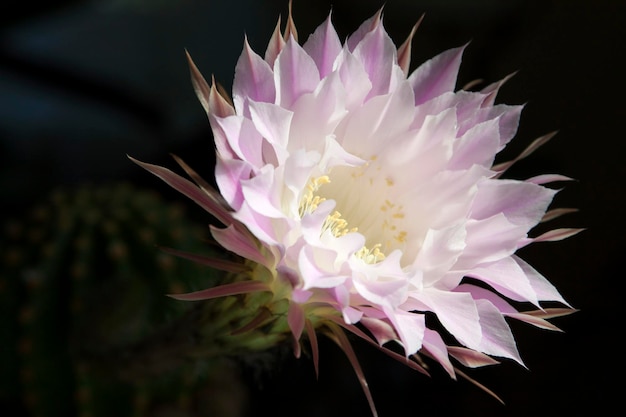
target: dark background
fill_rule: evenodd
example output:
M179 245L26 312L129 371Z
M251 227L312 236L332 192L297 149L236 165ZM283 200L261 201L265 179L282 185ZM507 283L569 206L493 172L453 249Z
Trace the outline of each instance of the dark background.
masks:
M580 415L582 409L591 409L596 416L623 411L623 368L621 354L623 269L621 263L624 223L624 123L626 116L624 67L626 30L626 1L437 1L387 0L384 10L384 23L392 38L400 45L423 12L426 16L413 41L413 66L446 49L471 42L465 53L458 86L480 77L489 83L519 71L501 91L499 102L526 105L518 135L503 154L513 157L533 139L555 129L560 131L554 139L510 172L512 177L523 178L544 173L559 173L575 178L557 197L555 205L581 209L555 222L560 227L587 227L584 233L563 242L537 244L521 251L521 255L545 275L580 312L554 321L565 333L554 333L511 322L526 369L509 362L470 373L504 398L504 406L465 381L453 382L436 369L430 379L406 369L367 345L355 345L381 416L403 415L550 416ZM173 200L185 201L127 160L126 153L146 161L172 166L169 153L176 153L208 178L212 173L213 150L208 122L191 89L184 51L186 47L207 78L212 74L228 89L245 32L254 50L263 53L279 13L286 15L287 0L245 1L53 1L42 4L8 0L0 5L0 183L4 216L19 214L55 186L123 179L154 190ZM316 382L311 361L289 359L263 379L260 386L250 381L252 415L297 416L368 416L367 403L347 361L332 343L322 341L320 378ZM323 21L332 7L334 24L343 39L382 5L382 1L294 1L294 16L302 41ZM185 202L201 222L203 214Z

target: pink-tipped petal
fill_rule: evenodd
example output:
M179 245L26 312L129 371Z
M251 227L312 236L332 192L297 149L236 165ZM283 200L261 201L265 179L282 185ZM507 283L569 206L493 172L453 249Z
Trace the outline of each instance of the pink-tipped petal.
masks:
M332 72L335 61L342 49L342 46L338 36L331 22L331 16L330 13L325 22L316 29L309 37L302 47L316 64L319 71L320 78L322 79Z
M585 230L584 228L559 228L544 233L532 239L535 242L548 242L559 241L573 236Z
M272 68L278 55L282 50L285 44L285 41L281 33L281 19L279 15L279 17L273 33L266 49L264 59Z
M561 216L566 214L578 212L580 210L576 208L556 208L558 209L553 209L546 212L544 216L542 217L541 222L547 222L555 219Z
M269 265L273 264L273 260L266 257L261 251L255 242L251 240L240 231L232 224L223 229L211 227L211 232L214 239L222 246L226 249L244 258L249 259L262 265Z
M288 7L288 18L283 38L286 42L292 37L297 43L298 39L298 35L295 23L293 19L292 8L292 0L290 0Z
M397 335L395 331L393 326L387 321L376 318L371 318L366 316L360 321L369 331L373 335L376 340L381 346L388 342L392 341L397 339Z
M490 355L512 359L521 365L525 366L520 356L514 339L510 329L503 316L497 308L493 304L486 300L476 300L476 304L480 318L480 324L482 337L479 345L474 349Z
M474 268L474 269L466 275L478 279L492 286L497 291L507 297L517 301L527 301L539 306L539 301L535 292L524 271L512 257L506 257L498 261Z
M357 30L350 35L346 41L346 45L351 53L356 47L368 33L376 29L381 23L381 19L383 8L381 7L374 15L362 23Z
M331 338L344 352L348 358L358 378L360 384L364 392L370 407L373 417L377 417L378 415L367 381L359 363L355 353L348 339L343 331L335 325L328 325L331 332Z
M459 340L463 344L471 348L475 349L481 344L482 334L479 313L475 302L469 294L456 293L431 289L420 294L420 301L426 305L436 314L443 326Z
M372 86L368 97L372 97L388 93L392 84L392 73L397 57L397 51L395 46L381 24L375 27L375 29L368 33L360 42L353 51L354 56L362 62Z
M459 361L462 365L470 368L474 368L498 364L499 362L487 355L477 351L463 347L459 346L448 346L448 353L455 359Z
M193 169L177 156L172 154L173 158L192 180L211 198L218 204L226 208L227 204L220 194L205 180Z
M222 206L217 201L218 197L212 197L192 183L169 170L159 166L142 162L135 159L129 156L132 161L161 179L173 188L189 198L219 220L224 224L229 224L232 220L231 214Z
M515 158L512 160L498 164L493 166L494 171L498 172L498 176L500 176L513 165L517 162L527 157L540 147L546 143L555 136L559 132L554 131L540 137L536 139Z
M274 104L250 101L249 103L250 117L257 131L276 149L282 150L287 148L287 143L289 138L291 122L293 116L292 112Z
M439 363L449 375L453 379L457 379L454 371L454 367L450 361L448 350L452 348L447 346L438 332L430 329L425 329L424 335L423 344L425 350L424 354L431 357Z
M490 181L482 183L478 191L472 212L472 218L479 220L486 219L502 212L508 221L516 225L523 225L527 230L539 223L554 196L556 191L531 183L512 180L501 180L499 181Z
M250 48L246 38L244 41L244 49L238 60L235 71L235 77L233 83L233 99L237 114L243 115L247 99L259 102L267 102L271 103L275 101L276 94L276 90L274 86L274 77L272 69L265 61Z
M274 80L276 88L276 103L282 107L290 109L294 102L303 94L314 91L320 80L319 72L315 63L312 59L292 37L287 42L281 53L276 60L274 67Z
M544 309L528 311L524 311L523 314L541 318L544 319L549 319L566 316L574 313L580 310L570 308L546 308Z
M397 50L397 56L398 64L401 68L406 78L409 74L411 58L412 41L415 34L417 30L424 18L425 14L422 15L415 25L412 28L407 38L403 43Z
M185 52L190 70L192 82L192 85L197 96L203 107L205 112L209 113L209 106L210 88L202 75L196 66L187 50Z
M316 376L316 378L319 378L319 347L316 332L311 321L307 319L305 323L306 332L310 342L313 362Z
M542 329L560 332L563 331L553 324L542 318L522 313L510 313L505 316L512 318L528 323Z
M542 275L535 269L526 262L514 254L513 258L523 270L537 295L537 298L541 301L557 301L568 307L572 308L563 298L554 286Z
M212 79L212 84L210 88L209 95L209 112L214 115L222 118L231 116L235 115L235 110L231 103L223 93L221 93L219 87L216 83L214 79Z
M451 92L455 90L457 77L463 53L467 45L446 51L427 61L420 66L410 75L408 79L412 86L415 93L415 104L418 105L447 92Z
M401 363L406 365L415 370L429 377L430 375L427 370L420 364L408 359L404 356L397 353L380 345L356 326L347 324L343 321L335 316L328 316L327 319L335 323L371 344L387 355Z
M526 182L532 183L534 184L541 185L555 182L568 181L573 181L574 179L564 175L556 174L543 174L541 175L535 176L527 179Z
M481 90L481 93L488 95L483 102L483 106L490 106L494 105L497 94L502 86L515 75L516 75L517 71L515 71L502 79L496 82L489 85Z
M296 303L292 302L289 305L287 316L287 321L293 337L294 354L296 358L299 358L301 354L301 350L300 339L305 326L305 318L302 306Z

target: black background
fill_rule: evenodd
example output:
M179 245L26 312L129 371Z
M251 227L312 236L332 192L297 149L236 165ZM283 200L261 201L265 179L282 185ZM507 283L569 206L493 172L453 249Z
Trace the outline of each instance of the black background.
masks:
M501 396L507 405L502 405L465 381L452 381L436 370L430 379L407 369L372 348L357 343L356 347L381 416L403 415L550 416L580 415L581 409L593 410L594 415L614 414L623 408L622 321L623 269L621 265L624 223L624 124L626 117L624 78L626 1L387 1L384 7L384 25L395 42L400 45L423 12L426 16L413 42L413 67L443 50L469 42L457 85L479 78L489 83L519 71L501 91L499 102L526 105L518 134L503 156L514 156L537 136L558 129L558 136L510 172L512 177L523 178L544 173L559 173L575 178L556 198L555 205L581 209L555 222L560 227L587 227L584 233L562 242L536 244L521 251L521 255L545 275L580 312L554 321L565 333L549 332L511 322L526 369L509 362L470 373ZM10 216L20 212L57 185L124 179L155 190L174 200L185 201L127 160L126 154L172 167L168 154L175 152L207 177L211 175L213 151L208 123L191 89L183 51L186 47L207 77L212 73L228 89L245 32L256 52L263 52L279 13L286 16L287 1L191 1L47 2L43 5L6 0L0 7L2 25L0 52L0 181L3 210ZM282 416L368 416L368 406L346 358L331 342L322 341L320 378L316 381L310 359L288 359L258 385L250 381L250 414ZM324 1L294 1L294 16L302 41L324 20L332 6L334 25L343 39L383 5L378 1ZM189 211L202 221L202 213L194 208Z

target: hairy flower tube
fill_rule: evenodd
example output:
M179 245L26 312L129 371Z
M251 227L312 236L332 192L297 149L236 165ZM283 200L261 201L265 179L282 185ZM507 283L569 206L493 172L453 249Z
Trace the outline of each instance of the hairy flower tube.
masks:
M209 86L189 57L194 88L209 117L217 152L215 176L219 192L202 180L188 165L176 158L195 184L162 167L135 161L208 210L224 227L210 227L215 242L242 259L241 263L180 254L231 272L229 283L193 293L172 295L180 300L199 300L239 294L264 294L263 305L242 332L278 323L271 328L293 339L295 355L299 357L303 339L308 339L316 368L318 358L316 332L329 336L345 351L358 375L374 414L372 398L346 334L357 335L390 355L427 375L426 358L440 364L452 378L467 377L458 366L474 367L496 363L496 357L522 362L506 318L517 319L545 329L558 329L546 319L574 311L544 277L514 253L532 242L560 240L576 233L580 229L557 229L532 238L528 232L540 222L570 211L566 209L547 210L557 192L544 184L570 179L560 175L542 175L522 181L501 178L504 171L548 140L552 134L537 139L515 160L494 165L495 157L515 135L522 106L495 104L496 95L506 78L477 91L455 90L457 75L465 45L443 52L409 72L411 43L417 24L405 42L397 48L384 29L380 10L342 43L328 17L301 46L291 14L282 34L280 18L263 57L253 51L246 40L235 70L231 101L213 82ZM436 317L436 327L425 321L427 313ZM543 308L545 301L561 307Z

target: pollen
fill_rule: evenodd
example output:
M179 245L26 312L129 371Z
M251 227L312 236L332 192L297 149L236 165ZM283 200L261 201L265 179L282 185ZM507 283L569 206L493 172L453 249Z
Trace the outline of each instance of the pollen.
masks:
M351 228L348 227L348 222L340 216L342 214L337 211L327 217L324 223L323 227L323 231L329 230L335 237L339 237L344 236L348 233L353 233L358 231L358 228L355 227Z
M406 242L407 238L407 233L406 231L402 231L393 237L400 243L402 243Z
M358 251L354 255L361 259L366 263L371 264L380 262L385 259L385 254L379 249L383 246L380 244L375 244L372 248L368 248L364 246Z
M299 207L299 216L302 218L305 214L314 212L322 202L326 201L326 199L315 194L322 185L330 183L330 180L328 176L324 175L319 177L310 179L306 187L305 193L300 202Z

